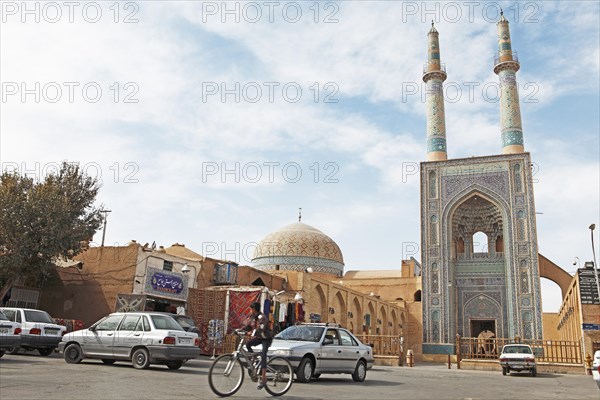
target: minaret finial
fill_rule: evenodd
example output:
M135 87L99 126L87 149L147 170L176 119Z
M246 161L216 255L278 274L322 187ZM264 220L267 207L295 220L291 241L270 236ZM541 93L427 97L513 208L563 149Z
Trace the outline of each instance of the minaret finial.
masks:
M302 213L302 208L299 208L298 221L301 222L301 216L302 218L301 211Z
M432 18L431 24L433 28L434 26L434 20Z

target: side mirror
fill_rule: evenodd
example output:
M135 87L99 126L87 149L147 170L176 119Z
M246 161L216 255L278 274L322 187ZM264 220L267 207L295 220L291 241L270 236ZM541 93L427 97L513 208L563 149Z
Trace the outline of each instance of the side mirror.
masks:
M331 345L333 344L333 340L328 338L325 338L323 341L323 345Z
M96 327L94 326L92 326L87 329L92 332L96 332Z

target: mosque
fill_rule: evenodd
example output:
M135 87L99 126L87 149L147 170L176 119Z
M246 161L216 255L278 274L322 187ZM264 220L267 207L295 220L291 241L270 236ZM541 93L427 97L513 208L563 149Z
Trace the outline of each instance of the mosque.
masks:
M399 269L346 271L342 250L326 233L299 220L263 237L256 248L251 267L205 257L177 244L165 249L131 242L128 246L93 248L78 257L76 265L57 267L57 276L42 293L41 302L52 315L80 319L89 324L117 308L130 309L149 306L162 311L179 307L195 317L206 335L209 320L231 321L236 309L248 309L249 293L253 296L283 296L288 303L301 303L303 321L339 323L375 345L374 354L397 354L399 348L414 350L415 360L445 361L447 355L456 354L456 336L475 338L485 331L498 338L557 339L583 342L583 354L600 347L600 308L597 294L584 294L587 271L580 270L574 277L538 253L534 193L530 154L525 151L516 75L521 66L512 47L508 21L502 15L497 23L498 49L493 68L500 80L500 130L501 154L448 160L443 91L443 83L447 76L440 54L439 32L432 26L428 34L428 57L423 76L427 89L427 156L420 166L421 262L413 258L402 261ZM542 314L540 277L548 278L560 286L564 300L559 313ZM164 288L160 282L177 282L177 287ZM20 290L14 288L12 301L18 301ZM475 243L482 240L484 250L477 251Z

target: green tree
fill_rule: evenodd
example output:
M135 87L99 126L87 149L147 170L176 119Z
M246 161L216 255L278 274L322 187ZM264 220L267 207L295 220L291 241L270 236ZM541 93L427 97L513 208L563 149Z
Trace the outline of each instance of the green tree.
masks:
M63 163L59 171L48 176L42 181L37 182L26 176L22 176L17 173L3 173L0 177L0 289L0 294L15 282L33 286L40 286L49 274L57 258L70 258L85 250L94 234L100 227L102 220L100 209L93 206L100 186L97 179L84 175L77 165Z

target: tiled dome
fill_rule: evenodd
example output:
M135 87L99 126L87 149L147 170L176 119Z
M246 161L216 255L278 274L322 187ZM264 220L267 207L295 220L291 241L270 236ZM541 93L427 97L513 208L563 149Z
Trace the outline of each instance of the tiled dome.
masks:
M272 233L261 240L256 249L252 261L256 268L264 270L304 270L311 266L315 272L323 272L338 275L342 273L344 265L341 251L338 245L328 236L319 230L311 226L297 222Z

